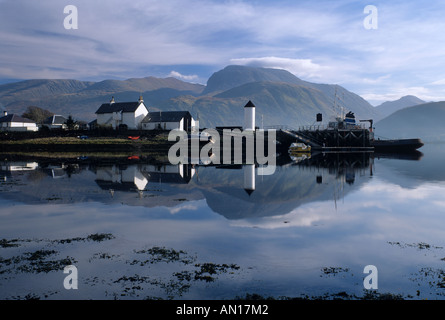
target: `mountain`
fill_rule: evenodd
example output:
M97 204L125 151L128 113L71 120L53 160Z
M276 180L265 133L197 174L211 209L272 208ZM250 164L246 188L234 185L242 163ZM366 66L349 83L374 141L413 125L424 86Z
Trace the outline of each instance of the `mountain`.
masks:
M230 65L215 73L208 79L206 87L203 93L204 95L218 93L243 85L248 83L259 82L282 82L292 84L303 84L304 82L289 72L281 69L259 68L246 66Z
M228 125L242 126L243 118L243 107L250 99L256 106L256 120L258 126L283 125L297 126L315 124L316 113L323 113L324 123L342 112L353 111L359 119L376 119L379 115L378 111L362 98L338 85L312 83L302 80L285 70L242 66L228 66L210 76L206 86L186 82L173 78L164 79L151 77L122 80L106 80L98 82L91 82L72 80L31 80L8 84L0 85L0 106L12 113L22 114L30 104L65 116L71 115L76 119L89 121L95 119L95 112L102 103L108 102L113 95L116 101L135 101L142 94L145 102L151 110L157 111L178 110L187 110L200 119L201 128Z
M382 115L382 119L397 111L407 107L409 107L425 103L426 102L422 100L417 97L411 95L407 95L395 101L389 101L385 102L380 105L375 107L380 113Z
M184 108L200 115L200 123L206 126L233 125L242 125L243 117L243 107L250 99L256 106L256 121L259 126L281 125L297 126L314 124L317 113L322 112L325 124L332 118L342 112L353 111L359 119L373 119L379 116L378 111L362 98L340 86L335 85L311 83L300 79L289 72L284 70L243 66L229 66L211 75L202 96L192 97L175 97L159 107L164 108L179 109ZM341 110L339 106L343 106L345 110ZM338 108L333 108L336 103ZM334 102L336 96L338 102Z
M117 101L136 101L141 94L156 103L180 95L199 95L205 89L203 85L189 83L173 78L163 78L147 77L145 78L134 78L126 80L106 80L98 82L59 79L53 80L29 80L8 84L0 85L0 107L12 113L22 114L29 105L37 106L51 111L57 114L72 115L77 119L92 120L95 116L95 112L102 103L107 102L114 96Z
M421 138L424 142L445 141L445 101L428 103L406 108L399 110L382 120L376 123L376 135L388 138Z

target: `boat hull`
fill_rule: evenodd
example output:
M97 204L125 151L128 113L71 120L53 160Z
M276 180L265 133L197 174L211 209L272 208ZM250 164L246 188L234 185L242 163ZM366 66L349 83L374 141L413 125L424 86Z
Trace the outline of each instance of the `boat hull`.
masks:
M375 140L371 141L371 145L374 149L375 152L410 152L420 148L425 144L419 139L395 139L391 140Z

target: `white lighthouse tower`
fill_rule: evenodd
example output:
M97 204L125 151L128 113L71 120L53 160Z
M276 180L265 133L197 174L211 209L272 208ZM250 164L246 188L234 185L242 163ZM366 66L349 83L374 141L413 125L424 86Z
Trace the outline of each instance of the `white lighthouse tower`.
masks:
M245 105L244 110L244 130L247 131L255 131L255 105L250 101Z
M255 164L246 164L248 165L244 165L244 189L247 193L250 196L255 190L256 183L255 182Z

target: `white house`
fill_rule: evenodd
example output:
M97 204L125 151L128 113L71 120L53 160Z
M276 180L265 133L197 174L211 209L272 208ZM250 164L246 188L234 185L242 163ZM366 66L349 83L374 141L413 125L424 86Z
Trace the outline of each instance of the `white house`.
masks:
M96 112L97 118L97 126L109 126L114 129L118 129L119 127L123 127L134 130L141 129L141 124L142 122L149 112L147 107L145 105L141 95L137 102L128 102L116 103L113 97L110 103L102 104Z
M8 115L6 111L5 110L4 115L4 116L0 118L0 131L29 131L33 132L38 131L38 129L37 124L33 121L29 119L24 118L17 115L13 114Z
M143 119L142 124L142 130L172 130L176 129L181 130L188 132L192 131L197 127L197 123L188 111L162 111L158 112L151 112Z

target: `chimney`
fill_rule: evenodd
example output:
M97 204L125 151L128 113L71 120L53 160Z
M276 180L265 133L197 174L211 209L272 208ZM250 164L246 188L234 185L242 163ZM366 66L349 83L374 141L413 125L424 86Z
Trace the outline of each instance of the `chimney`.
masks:
M8 115L7 111L4 111L4 116L7 116Z
M110 102L110 104L111 104L115 103L114 96L113 96Z
M138 101L139 103L144 102L142 95L143 94L141 94Z

